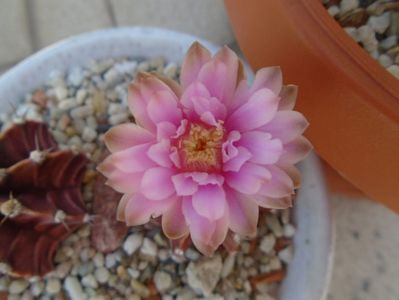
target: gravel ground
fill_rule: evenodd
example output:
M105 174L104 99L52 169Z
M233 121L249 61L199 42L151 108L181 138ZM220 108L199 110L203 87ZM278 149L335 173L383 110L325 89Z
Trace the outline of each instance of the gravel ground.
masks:
M335 18L348 34L388 71L399 79L399 1L393 0L321 0L327 9L329 14Z
M211 258L202 257L192 246L185 251L172 250L169 243L155 224L131 228L121 247L112 253L104 254L95 250L90 239L92 225L87 225L74 233L62 243L55 257L56 269L44 278L17 279L7 276L7 265L0 263L0 296L8 294L8 299L71 299L76 300L93 299L160 299L164 300L175 299L183 300L200 299L254 299L271 300L276 299L280 282L293 253L291 241L296 229L292 224L291 210L265 212L261 215L257 239L240 241L240 248L237 252L229 253L221 249ZM61 149L69 149L86 153L90 160L83 187L84 202L90 211L92 209L95 168L103 152L103 134L110 126L132 120L127 108L127 86L138 71L156 71L176 80L179 75L179 67L173 63L165 63L162 58L157 57L148 61L128 58L112 59L91 62L84 68L73 67L65 74L54 72L50 77L47 84L40 89L26 96L22 104L17 106L14 112L0 117L3 130L11 125L29 119L48 123L53 134Z

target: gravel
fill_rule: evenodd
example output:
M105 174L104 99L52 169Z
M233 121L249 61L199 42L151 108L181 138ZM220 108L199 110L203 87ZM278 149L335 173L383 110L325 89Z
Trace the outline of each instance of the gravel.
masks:
M395 1L369 0L371 1L347 0L321 0L327 9L329 14L336 19L346 32L390 73L399 79L399 45L398 41L399 27L399 3Z
M203 257L192 245L184 251L171 248L169 241L165 238L157 225L151 224L130 228L128 235L119 249L110 253L100 253L92 248L90 239L91 227L85 226L69 236L59 247L55 256L55 270L44 277L27 280L15 279L8 275L9 269L7 265L0 263L0 292L7 292L11 299L66 299L93 300L126 299L136 300L148 298L168 300L217 299L238 300L261 299L274 299L278 292L279 283L257 282L257 277L264 277L272 271L283 271L291 258L293 249L290 245L290 240L295 233L295 228L292 224L291 210L273 211L261 214L257 236L253 241L242 240L237 251L229 254L223 249L217 251L213 257ZM23 103L13 113L0 117L0 121L3 125L2 130L8 128L12 123L26 119L41 120L47 122L60 148L84 152L90 160L83 189L83 197L86 205L90 210L93 200L93 184L96 173L95 168L104 149L103 136L110 126L132 120L127 108L127 87L138 71L157 71L176 80L179 75L179 67L174 63L164 63L161 58L155 58L148 61L127 58L96 61L83 68L72 67L66 74L55 72L51 75L46 85L26 96ZM284 240L284 247L276 248Z

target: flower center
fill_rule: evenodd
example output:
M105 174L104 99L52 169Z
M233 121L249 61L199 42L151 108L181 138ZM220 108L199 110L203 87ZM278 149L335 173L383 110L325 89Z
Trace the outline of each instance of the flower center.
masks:
M182 167L187 171L191 171L214 172L221 171L222 165L222 147L224 135L224 131L222 126L208 128L197 124L190 124L185 133L178 142L178 146Z

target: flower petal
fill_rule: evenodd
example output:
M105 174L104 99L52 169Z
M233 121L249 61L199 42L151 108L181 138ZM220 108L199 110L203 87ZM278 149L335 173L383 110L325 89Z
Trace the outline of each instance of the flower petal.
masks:
M126 194L122 196L119 202L117 207L117 211L116 216L117 214L117 220L122 222L126 222L125 215L125 211L128 201L130 197L130 195L128 194Z
M305 137L301 136L300 136L295 139L284 145L284 150L282 156L281 156L279 161L283 164L295 164L304 159L313 148L311 144Z
M215 230L213 234L209 245L212 250L211 256L215 250L216 251L219 246L222 245L225 240L226 239L229 227L229 217L228 212L226 207L226 209L224 215L219 219L216 221Z
M166 140L163 140L158 143L151 146L148 150L147 154L150 159L151 159L160 166L165 167L170 167L173 165L171 160L170 157L170 142Z
M210 220L215 220L219 219L224 215L226 207L226 199L224 191L222 187L215 185L210 184L208 185L198 187L198 191L192 196L192 203L194 208L198 214Z
M160 122L169 122L178 125L182 118L182 114L180 108L178 108L178 102L176 95L169 91L157 91L153 96L149 102L147 108L150 119L156 124Z
M198 189L198 183L196 183L190 175L183 173L181 173L176 175L172 176L172 181L174 185L174 187L178 196L190 196L194 194Z
M162 216L162 227L165 234L169 239L178 239L183 237L189 233L189 229L186 223L182 210L182 199L178 198L165 212Z
M227 120L226 127L230 130L237 130L241 132L246 131L252 130L260 127L272 120L276 113L279 101L279 97L274 94L268 89L260 89L252 95L248 102L244 104L235 111L230 116Z
M173 92L167 85L150 73L141 72L137 74L137 75L134 81L129 85L128 94L128 104L131 111L136 121L136 123L149 130L152 132L155 132L156 127L154 123L150 118L148 114L147 107L149 102L155 93L162 91L167 91L173 94Z
M266 88L267 88L273 92L274 94L279 95L280 92L282 87L282 75L281 68L276 66L277 67L269 67L263 68L257 71L255 77L254 81L251 87L251 92L255 92L261 89Z
M117 125L108 130L104 136L104 141L108 149L112 152L120 151L138 145L148 143L154 140L155 136L150 132L143 128L135 124L131 123L127 123L125 124Z
M264 196L258 195L254 196L253 197L253 198L257 204L261 207L271 209L285 209L291 207L292 207L292 196L290 196L279 198L272 198Z
M224 163L223 168L224 171L229 171L238 172L245 162L247 162L252 156L250 152L245 148L240 146L241 147L237 147L238 152L236 156L233 158Z
M169 197L173 195L175 191L171 178L174 174L173 170L166 168L160 167L156 167L150 169L145 172L141 182L141 191L145 197L151 200L161 200Z
M298 87L294 85L286 85L288 86L283 86L281 90L279 95L281 99L279 105L279 110L292 110L294 109L298 93Z
M229 228L233 231L242 236L252 237L256 234L257 226L259 215L259 209L257 203L248 197L241 194L230 189L226 189L226 196L228 200L229 218Z
M279 159L283 151L283 146L280 140L276 139L271 139L271 135L267 133L259 131L250 131L242 134L239 144L249 150L252 155L250 161L260 164L272 164L276 163Z
M133 173L140 172L144 171L156 165L147 155L147 151L151 145L149 144L141 144L143 145L138 145L127 149L122 151L116 152L109 156L110 159L115 166L122 171L129 173Z
M182 90L179 84L174 80L165 76L164 76L157 72L151 72L151 74L157 78L170 88L170 89L177 97L181 97L182 91Z
M235 147L235 142L239 141L241 137L241 134L237 131L231 131L228 135L228 136L225 142L223 143L222 148L222 152L223 162L226 162L231 159L238 155L238 150L236 146Z
M251 195L256 194L264 183L270 180L271 176L270 172L265 168L261 166L249 162L244 164L241 168L239 172L226 172L225 176L226 182L231 188L236 190L242 193Z
M288 142L301 135L305 130L308 127L309 123L302 114L296 111L278 111L273 119L267 124L262 127L261 130L271 134L275 138L280 139L284 144Z
M125 209L125 220L127 225L130 226L142 225L148 223L152 217L157 217L167 211L172 204L177 200L173 197L160 201L151 201L141 194L137 193L126 197L128 197L127 203Z
M169 138L176 134L177 127L173 123L167 122L159 122L157 125L157 134L156 132L157 140L159 141L165 139L171 139Z
M186 108L192 111L194 110L193 98L196 97L202 97L209 98L210 94L208 90L204 84L198 81L195 81L187 87L184 91L180 100L180 103Z
M282 164L280 163L276 165L289 175L288 176L290 177L294 184L294 188L299 188L301 184L301 174L299 170L294 165L288 164Z
M230 101L234 93L237 83L239 64L239 60L236 54L232 50L225 46L216 54L214 58L202 67L198 75L198 79L205 84L211 95L219 99L223 102Z
M294 186L293 182L289 176L282 170L276 166L269 166L267 167L271 174L271 179L267 183L263 184L259 191L259 194L262 195L273 198L280 198L285 197L291 195L294 191Z
M187 88L191 83L197 79L199 72L204 64L208 62L211 58L211 53L204 47L198 42L194 42L189 49L183 62L181 69L180 81L182 86L183 90Z

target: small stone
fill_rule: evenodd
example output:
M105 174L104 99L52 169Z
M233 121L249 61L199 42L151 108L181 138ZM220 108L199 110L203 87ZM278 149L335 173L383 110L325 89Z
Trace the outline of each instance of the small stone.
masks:
M289 246L279 251L278 256L284 263L289 264L291 262L293 255L293 250L291 246Z
M187 277L187 281L190 287L199 294L208 297L211 295L217 284L220 278L221 272L223 267L222 260L220 255L216 255L211 258L206 258L202 259L197 262L190 262L186 270Z
M97 268L105 266L104 265L104 260L105 262L104 255L102 253L98 252L98 254L97 252L93 258L93 262L94 264Z
M338 6L337 5L333 5L329 7L328 10L329 15L333 17L337 16L340 12L340 10Z
M283 229L278 219L275 215L270 214L266 216L266 223L268 227L273 233L278 238L283 236Z
M226 258L224 261L223 266L221 273L221 278L227 278L231 273L233 271L236 259L236 253L230 253Z
M87 94L87 90L83 89L79 89L76 94L76 100L79 105L83 104L85 99L86 99Z
M200 254L195 250L191 248L188 248L185 252L185 256L190 260L195 261L199 259L200 258Z
M274 257L270 260L269 265L270 270L279 270L283 267L282 266L280 259L278 257Z
M395 64L387 68L388 73L389 72L398 79L399 79L399 66Z
M108 280L110 275L108 270L103 267L102 267L95 269L95 276L96 280L100 283L106 283Z
M340 3L340 14L342 15L347 12L354 9L359 7L359 0L342 0Z
M122 113L115 114L110 116L109 121L110 124L112 125L116 125L127 121L129 116L129 113L125 112L120 112Z
M138 281L134 279L132 280L131 280L130 284L134 292L136 293L140 296L144 298L146 298L149 296L150 292L149 290L145 285Z
M84 74L81 68L77 67L74 67L69 73L67 77L67 79L68 83L74 86L79 86L81 85L84 78Z
M24 291L26 290L29 285L29 282L25 280L21 279L16 279L18 280L13 280L10 284L8 288L9 293L12 294L20 294Z
M141 253L148 256L153 257L157 256L157 245L152 240L148 238L144 238L143 243L140 250Z
M30 291L32 295L32 296L37 297L42 294L43 291L45 287L44 282L40 281L34 283L32 283L30 287Z
M115 70L122 74L129 75L133 76L136 70L137 66L137 62L135 61L125 61L127 62L122 62L114 65Z
M123 80L123 76L117 69L113 68L112 68L108 70L104 75L105 82L107 83L107 87L110 87L115 85L122 80Z
M398 39L397 36L393 35L391 36L390 36L381 41L380 40L379 47L382 48L383 50L387 50L393 47L398 43Z
M10 282L9 277L3 276L1 277L0 278L0 292L4 292L8 290L8 287Z
M93 114L94 111L92 106L85 105L83 106L77 107L73 109L72 109L70 113L72 118L75 119L84 118L92 114Z
M344 29L347 34L353 39L357 42L361 41L360 40L359 35L357 29L358 28L352 27L345 27Z
M115 253L109 253L111 254L107 254L105 258L105 264L106 268L110 269L111 268L115 266L117 262L117 258Z
M265 236L264 236L261 241L259 247L259 249L263 252L267 254L270 254L274 248L276 241L276 239L274 235L273 234L269 234Z
M288 238L292 238L294 235L296 230L294 226L291 224L287 224L285 225L284 226L284 236Z
M168 63L168 64L164 69L163 71L166 76L170 78L174 78L177 74L177 65L174 63Z
M68 90L63 86L59 86L55 88L55 94L58 99L58 100L62 100L66 98L67 98L68 94Z
M83 140L87 142L91 142L95 140L97 136L97 132L91 128L89 127L85 127L83 131L82 138Z
M129 235L126 239L123 245L123 248L125 252L129 255L132 255L138 249L139 249L143 242L143 235L138 233L134 233L134 234Z
M358 31L359 41L362 42L362 43L364 47L368 52L372 52L378 48L378 42L375 36L374 30L368 25L364 25L360 27L359 26Z
M54 295L60 292L61 288L61 284L60 280L55 278L52 278L48 280L46 286L46 293L52 295Z
M161 294L171 288L173 281L172 283L172 278L170 274L162 271L156 271L154 275L154 282L157 289Z
M66 278L64 282L64 288L71 300L83 300L87 299L87 297L84 292L77 278L69 276L69 277Z
M368 21L368 23L373 30L378 33L383 34L387 29L390 23L390 12L386 12L379 16L371 16Z
M92 274L88 274L82 278L82 282L83 286L94 289L98 287L98 284L96 279Z
M63 100L59 102L58 107L60 109L64 110L69 110L79 105L76 100L72 98L68 98L68 99Z

